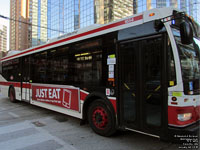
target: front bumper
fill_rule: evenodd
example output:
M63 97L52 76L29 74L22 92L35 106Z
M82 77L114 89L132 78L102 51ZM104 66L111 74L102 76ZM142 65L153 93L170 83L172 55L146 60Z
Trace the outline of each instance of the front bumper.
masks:
M197 122L189 126L182 128L172 127L168 127L168 134L169 132L168 136L170 137L168 137L170 141L174 142L183 143L192 143L199 146L200 134L200 121Z

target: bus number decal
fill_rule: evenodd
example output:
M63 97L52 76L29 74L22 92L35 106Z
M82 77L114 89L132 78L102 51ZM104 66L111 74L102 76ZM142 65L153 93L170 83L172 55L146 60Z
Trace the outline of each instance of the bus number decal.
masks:
M79 97L78 99L79 93L78 95L79 90L78 89L68 88L49 87L43 86L37 86L33 85L32 88L32 100L33 100L37 101L54 105L78 111L79 109Z
M126 24L137 21L143 19L143 15L139 15L139 16L129 18L125 20L125 24Z
M134 18L132 18L134 17L130 18L126 20L125 19L125 24L129 23L134 22Z

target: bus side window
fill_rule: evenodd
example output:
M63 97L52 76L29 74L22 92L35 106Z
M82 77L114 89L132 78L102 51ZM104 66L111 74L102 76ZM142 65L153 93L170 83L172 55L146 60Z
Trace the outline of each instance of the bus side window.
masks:
M169 46L168 53L168 82L169 80L168 85L169 87L177 85L176 84L176 76L175 63L173 54L171 44L168 43L168 48Z
M3 64L2 72L3 70L3 76L6 80L11 81L19 82L21 78L20 78L19 74L20 72L20 68L19 70L20 66L20 62L19 58L15 58L17 59L13 59L5 62L3 62L2 66Z

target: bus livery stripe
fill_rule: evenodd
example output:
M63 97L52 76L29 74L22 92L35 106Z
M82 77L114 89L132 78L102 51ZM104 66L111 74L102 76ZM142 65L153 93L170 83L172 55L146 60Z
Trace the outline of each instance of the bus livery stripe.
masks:
M49 47L55 45L66 42L72 40L82 37L96 33L107 30L108 29L109 29L120 26L126 24L130 23L143 19L143 15L138 15L140 16L134 16L136 17L129 18L126 20L124 20L111 24L95 29L91 30L87 32L81 33L80 34L69 37L66 38L61 40L57 41L44 45L28 50L14 55L3 58L0 60L2 61L12 58L25 54L28 54L30 52L36 51L41 49Z
M15 87L21 87L21 83L19 82L0 82L0 85L7 86L13 85ZM22 86L22 88L26 88L31 89L31 84L29 83L23 83Z

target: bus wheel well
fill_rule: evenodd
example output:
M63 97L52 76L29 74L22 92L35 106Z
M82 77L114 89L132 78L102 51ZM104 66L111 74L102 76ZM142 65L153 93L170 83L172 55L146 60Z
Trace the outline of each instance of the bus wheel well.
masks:
M15 89L13 85L10 85L9 88L8 93L8 97L10 97L10 91L12 88L15 92Z
M89 107L95 100L102 99L101 97L97 96L94 96L87 98L85 102L84 101L83 110L83 119L84 121L88 121L87 115Z
M9 96L11 102L14 103L16 102L16 98L14 85L13 87L12 84L9 88L8 92L8 96Z

